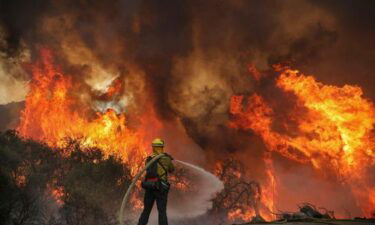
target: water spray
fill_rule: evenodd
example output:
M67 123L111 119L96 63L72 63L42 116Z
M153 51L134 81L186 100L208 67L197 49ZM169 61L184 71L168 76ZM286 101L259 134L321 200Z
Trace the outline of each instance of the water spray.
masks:
M129 187L126 192L123 198L120 210L118 220L119 218L119 224L122 225L124 224L124 209L131 192L134 187L136 183L142 175L151 165L153 163L162 157L166 155L167 154L162 153L154 157L148 162L144 168L137 173ZM173 160L185 166L195 170L199 172L209 179L214 180L218 182L220 182L218 190L223 188L223 184L218 179L215 175L212 174L197 166L193 165L189 163L178 160Z

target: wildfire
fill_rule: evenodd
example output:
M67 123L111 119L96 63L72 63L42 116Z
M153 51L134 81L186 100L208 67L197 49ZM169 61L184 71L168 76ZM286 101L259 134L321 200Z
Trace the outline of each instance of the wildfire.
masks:
M78 82L74 83L71 76L63 73L61 69L54 64L51 51L45 49L41 51L41 60L30 66L32 74L32 78L29 84L30 90L26 98L25 109L23 110L21 119L18 130L21 135L37 140L41 140L54 147L62 147L66 142L66 138L80 139L84 147L97 147L103 150L105 155L115 155L122 158L125 162L132 161L138 162L146 156L146 151L142 144L143 133L130 130L127 126L126 114L117 114L114 110L110 109L103 113L99 112L93 113L92 109L80 99L79 90L80 87ZM112 96L121 88L121 84L119 80L115 80L114 84L109 87L107 95L108 97Z
M357 200L365 215L370 215L375 206L372 200L375 187L369 182L370 178L367 169L375 164L374 138L373 132L375 121L375 108L372 102L362 97L362 91L360 87L348 85L341 87L326 85L316 81L314 77L301 74L296 70L275 66L275 70L281 73L275 84L284 91L293 93L297 99L297 107L293 108L290 115L298 125L293 135L288 135L274 130L272 125L275 119L273 109L257 94L247 98L245 106L241 105L245 102L243 96L233 96L231 102L231 112L235 117L231 125L238 128L251 129L261 137L269 150L278 152L288 158L305 163L310 163L315 168L323 172L327 169L332 170L340 180L349 184Z
M259 94L255 94L247 98L243 96L232 96L230 110L234 118L230 125L235 128L250 129L260 136L269 150L277 152L286 157L302 163L309 163L315 168L324 172L327 168L335 173L340 180L350 185L359 205L363 210L365 215L370 215L375 208L375 186L370 183L370 175L368 169L375 165L374 135L375 113L374 104L362 96L362 91L360 87L347 85L340 87L325 85L317 81L314 77L301 74L296 70L276 66L275 70L281 73L275 83L282 91L292 93L296 98L296 107L291 109L290 115L297 124L297 128L292 135L276 131L274 127L275 118L274 111ZM138 169L139 164L147 155L144 139L147 135L141 130L135 130L128 127L126 114L109 109L105 112L95 112L89 103L85 103L79 91L81 87L79 82L73 82L73 77L65 73L54 63L51 51L44 49L41 53L41 60L30 66L32 78L29 84L30 90L26 98L25 107L17 130L23 136L42 141L53 147L64 147L67 138L79 139L84 147L99 147L106 156L113 155L120 157L124 162L131 162L133 175ZM267 219L273 219L269 212L274 210L274 201L277 185L270 154L266 152L264 159L266 170L266 184L258 191L251 189L249 195L252 199L254 205L233 207L228 211L228 218L234 220L238 218L248 220L259 213ZM120 79L115 79L102 97L106 100L116 97L123 87ZM140 122L151 121L159 129L162 125L153 117L141 117ZM184 191L190 184L186 182L176 180L176 186ZM256 75L257 80L263 78L255 68L249 65L249 71ZM243 174L234 170L232 176L236 179L242 179ZM134 197L133 202L136 208L141 206L140 200ZM61 191L55 190L53 195L58 197ZM258 208L259 200L262 207ZM258 196L252 196L256 192Z

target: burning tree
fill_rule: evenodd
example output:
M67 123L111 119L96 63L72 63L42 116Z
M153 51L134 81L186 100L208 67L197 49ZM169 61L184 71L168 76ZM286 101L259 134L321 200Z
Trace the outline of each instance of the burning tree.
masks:
M215 174L224 182L224 188L213 200L213 207L210 213L219 214L224 214L229 220L234 221L238 220L243 221L249 221L256 216L260 217L260 207L264 208L261 201L262 191L259 183L255 181L249 181L245 176L246 172L244 167L240 161L230 158L230 159L217 163Z

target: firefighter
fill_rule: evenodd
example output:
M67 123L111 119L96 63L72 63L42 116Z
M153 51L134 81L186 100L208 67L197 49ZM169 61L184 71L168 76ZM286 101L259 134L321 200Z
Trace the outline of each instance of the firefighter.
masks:
M154 202L156 201L158 211L158 215L159 225L168 225L167 214L166 210L167 206L167 201L170 185L168 181L168 174L174 171L174 166L172 162L173 158L171 156L164 152L164 142L161 138L157 138L152 141L153 154L146 159L146 164L154 157L160 154L165 154L161 158L154 162L146 171L146 177L142 182L142 186L145 190L144 201L144 208L142 213L139 219L138 225L146 225L148 221Z

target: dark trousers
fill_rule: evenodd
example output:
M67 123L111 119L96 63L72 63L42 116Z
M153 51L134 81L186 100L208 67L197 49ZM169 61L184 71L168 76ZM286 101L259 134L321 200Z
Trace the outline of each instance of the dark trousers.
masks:
M139 220L138 225L145 225L148 223L149 217L154 203L156 199L156 202L158 211L158 215L159 225L168 225L167 215L166 211L168 194L168 190L161 190L163 191L155 190L147 190L145 191L144 200L144 209Z

